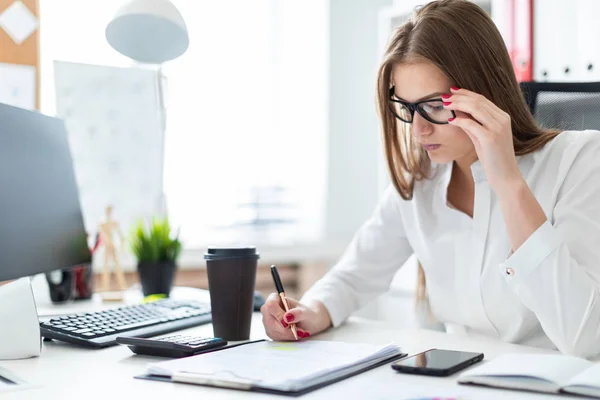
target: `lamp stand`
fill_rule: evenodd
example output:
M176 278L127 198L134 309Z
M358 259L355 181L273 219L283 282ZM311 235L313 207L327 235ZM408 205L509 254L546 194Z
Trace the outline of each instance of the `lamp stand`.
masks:
M158 70L158 88L157 86L158 94L159 116L160 131L162 138L162 148L160 164L160 172L161 176L160 183L160 189L161 191L159 200L159 214L165 216L167 213L166 200L164 184L165 150L166 152L166 119L165 88L166 77L163 72L162 65L159 65Z

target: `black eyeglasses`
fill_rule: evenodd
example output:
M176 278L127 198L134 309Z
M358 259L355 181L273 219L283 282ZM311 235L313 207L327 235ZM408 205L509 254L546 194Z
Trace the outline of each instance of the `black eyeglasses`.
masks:
M390 109L396 118L407 123L412 123L415 111L419 113L425 120L435 124L448 124L448 118L455 118L455 113L451 110L444 108L442 99L429 99L413 103L406 102L397 98L395 95L395 87L391 87L389 91L389 103Z

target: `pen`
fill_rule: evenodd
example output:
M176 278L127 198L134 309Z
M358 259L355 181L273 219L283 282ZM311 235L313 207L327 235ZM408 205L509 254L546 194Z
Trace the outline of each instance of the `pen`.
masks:
M277 291L280 297L284 307L287 313L289 311L289 307L287 301L284 289L277 269L275 265L271 265L271 271ZM298 337L295 323L290 323L290 327L294 336L297 341Z

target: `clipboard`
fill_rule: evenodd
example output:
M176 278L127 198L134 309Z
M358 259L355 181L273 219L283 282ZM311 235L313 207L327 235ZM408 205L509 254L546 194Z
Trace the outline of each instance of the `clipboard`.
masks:
M400 352L398 347L393 348L388 346L381 349L388 349L380 357L370 358L362 362L358 360L354 363L343 365L335 370L323 371L317 371L297 381L292 380L286 381L288 385L274 384L256 379L244 377L229 370L214 371L207 367L205 371L201 373L197 371L187 371L183 369L174 371L170 376L147 372L141 375L135 376L136 379L151 380L165 382L189 384L221 388L233 390L248 391L297 397L356 375L392 362L406 356L408 354ZM319 342L321 347L325 346L329 343L345 346L350 349L354 346L361 346L353 344L334 342ZM201 358L207 359L208 354L225 353L225 350L196 356L199 363ZM297 346L308 342L298 342ZM293 355L290 355L290 361L293 362ZM266 343L274 342L267 342L263 345L270 346Z
M235 383L218 379L202 379L192 373L178 373L175 379L165 376L154 375L146 374L135 376L136 379L148 380L164 382L189 384L236 390L280 395L292 397L298 397L313 391L330 385L370 370L374 369L405 357L409 354L401 353L397 355L367 367L362 368L342 376L312 385L306 387L298 390L288 391L264 388L255 386L250 382L243 382Z

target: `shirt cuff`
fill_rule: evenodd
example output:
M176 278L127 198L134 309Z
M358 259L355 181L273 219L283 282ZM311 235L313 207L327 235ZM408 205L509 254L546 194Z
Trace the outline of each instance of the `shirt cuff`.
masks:
M343 323L347 319L348 315L347 310L344 309L344 305L339 302L332 296L327 293L319 292L315 290L310 290L301 298L300 302L306 304L312 301L318 301L322 303L327 310L333 327L337 327Z
M522 281L548 257L561 243L560 237L550 222L546 221L503 263L499 265L500 271L509 285L515 285Z

